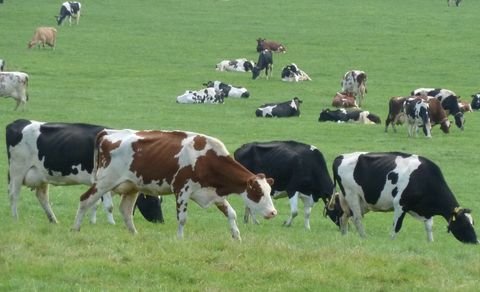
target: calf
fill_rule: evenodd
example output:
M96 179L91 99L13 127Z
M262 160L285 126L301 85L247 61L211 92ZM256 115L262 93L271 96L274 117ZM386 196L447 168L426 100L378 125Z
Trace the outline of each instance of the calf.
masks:
M72 17L76 19L76 24L78 25L79 23L81 11L81 4L80 2L72 1L69 1L62 3L59 14L60 15L56 16L57 24L61 25L63 21L67 16L70 25L72 24L71 19Z
M236 213L225 197L232 193L240 194L247 206L268 219L274 217L277 212L270 197L272 179L267 179L264 174L253 174L233 159L222 142L212 137L190 132L176 131L163 131L105 130L97 135L95 146L95 167L93 184L81 197L73 229L78 231L85 213L105 192L112 191L122 194L120 209L126 225L133 234L137 232L131 216L135 200L139 191L154 195L176 194L178 228L177 236L183 239L183 231L187 218L187 205L190 198L205 209L213 203L228 219L233 239L240 239L240 233L236 223Z
M410 99L406 101L405 108L405 113L407 117L408 125L408 133L411 138L413 135L417 136L419 127L422 127L424 133L426 137L431 138L431 126L429 114L429 105L427 101L421 98L413 98L415 99Z
M253 173L261 172L274 179L274 183L272 186L273 199L288 197L290 204L290 216L284 223L285 226L291 226L293 219L298 215L298 198L302 199L304 206L304 225L307 230L310 230L310 216L313 205L321 198L326 205L333 192L333 184L329 174L323 154L314 146L294 141L273 141L271 142L256 142L244 144L234 152L235 159ZM244 218L247 223L250 213L254 222L259 223L247 207ZM333 221L337 216L332 216Z
M471 103L466 101L460 100L458 103L459 108L462 113L469 112L473 112L472 105L471 107Z
M214 88L217 93L222 93L225 97L244 98L248 98L250 95L249 91L244 87L238 87L218 81L207 81L209 82L202 84L208 88Z
M177 97L176 100L177 103L188 104L198 104L202 103L219 104L224 104L224 96L223 92L218 92L213 88L206 88L201 90L195 91L188 90L183 94Z
M254 62L250 61L245 58L240 58L242 59L228 60L224 60L220 62L216 65L216 70L219 71L226 71L243 72L247 72L252 71L252 70L254 66Z
M332 106L339 108L358 108L358 107L355 96L350 93L341 93L337 92L335 96L333 97L332 102Z
M273 59L272 52L268 50L264 50L260 52L259 56L258 61L252 70L252 79L255 79L254 80L259 76L261 71L265 70L266 79L268 80L269 76L273 75L272 74L273 64Z
M345 73L343 78L341 82L342 92L352 95L359 98L359 106L361 106L367 92L367 75L364 71L358 70L350 70Z
M372 114L368 111L360 110L354 110L348 111L342 108L332 111L329 109L324 109L320 114L318 121L321 122L329 121L338 122L357 122L363 124L380 124L381 122L380 118L376 115Z
M460 242L478 244L479 242L473 226L473 222L469 209L461 208L447 184L439 167L434 163L426 158L416 155L397 152L371 153L361 152L356 152L337 156L333 163L333 177L334 185L338 185L341 191L338 193L340 206L344 213L340 219L340 227L343 234L347 232L348 217L352 216L357 230L361 237L366 237L362 221L363 215L369 211L394 211L394 216L391 234L392 238L396 237L401 228L404 217L407 213L424 222L428 241L433 241L433 216L440 215L448 222L448 229ZM331 200L330 209L338 200Z
M474 110L479 110L480 108L480 93L478 93L473 95L472 94L471 108Z
M300 111L299 107L302 102L298 97L294 97L292 100L284 102L278 103L271 103L265 104L259 107L255 112L257 117L285 117L300 116Z
M22 72L0 72L0 97L12 97L16 101L16 105L14 109L16 111L21 104L22 106L22 110L25 110L28 99L28 94L27 92L29 75Z
M28 44L28 48L32 48L34 46L41 45L43 49L44 48L46 44L54 49L55 49L56 37L57 30L53 27L38 27L35 31L33 36L31 40Z
M309 81L312 79L308 76L309 75L299 68L296 64L293 63L286 66L282 69L281 76L281 80L284 81L291 82L296 81L294 82L303 81Z
M258 38L257 40L257 44L256 51L259 52L263 51L264 50L268 50L279 53L281 52L284 53L286 52L286 47L283 45L275 41L267 41L266 39L262 38Z

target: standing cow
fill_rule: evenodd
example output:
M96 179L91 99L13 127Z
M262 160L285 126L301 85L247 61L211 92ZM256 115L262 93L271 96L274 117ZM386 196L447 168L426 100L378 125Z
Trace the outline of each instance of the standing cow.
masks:
M42 48L45 48L45 44L49 46L54 50L55 48L56 42L56 38L57 30L53 27L38 27L35 31L33 36L31 40L28 44L28 48L32 48L32 47L41 45Z
M0 59L0 72L3 71L4 71L6 63L3 59Z
M358 103L361 108L364 99L367 92L367 75L364 71L358 70L350 70L345 73L343 78L341 82L342 92L348 94L352 95L359 99Z
M22 110L25 110L28 99L28 94L27 92L29 76L23 72L0 72L0 97L12 97L16 101L16 105L14 109L16 111L21 104L22 106Z
M67 16L68 18L70 26L72 24L71 19L72 17L76 19L76 24L78 25L79 23L81 11L81 3L76 1L69 1L62 3L59 14L56 18L58 26L59 25L61 25L63 21Z
M279 43L275 41L266 40L265 38L258 38L257 40L257 44L256 51L259 52L263 51L264 50L268 50L279 53L281 52L284 53L286 52L286 47L280 43Z
M419 127L421 127L424 133L427 138L431 138L431 126L429 109L429 105L427 101L422 98L414 98L412 99L407 99L405 106L405 113L407 117L408 125L408 134L410 137L417 136Z
M471 95L472 99L471 104L471 108L474 110L479 110L480 108L480 93L475 94Z
M457 240L466 243L479 243L474 229L470 210L460 207L455 197L448 186L439 167L434 163L426 158L416 155L397 152L374 153L356 152L337 156L333 163L333 179L340 189L339 198L340 206L344 213L340 219L340 225L343 235L347 232L348 217L352 215L355 226L361 237L366 237L362 221L363 215L369 211L377 211L384 212L393 210L394 214L391 236L395 238L401 228L404 217L407 213L424 222L428 241L433 241L433 216L440 215L448 222L448 231L452 233ZM339 200L331 200L330 208Z
M274 141L270 142L254 142L243 145L234 152L235 159L253 173L261 172L274 179L274 183L272 187L273 198L276 199L286 197L289 199L291 212L289 217L284 223L285 226L291 226L293 220L298 214L298 198L302 199L304 206L304 225L306 229L310 230L310 216L313 205L321 198L326 205L333 192L333 183L329 175L325 160L321 152L314 146L294 141ZM243 217L247 223L251 211L246 207L245 217ZM251 214L254 222L258 223L253 214ZM336 216L331 216L332 220L336 219Z
M187 218L187 205L190 198L204 208L214 204L228 219L233 239L240 239L240 233L236 223L236 213L225 197L232 193L240 194L247 206L267 218L273 218L277 212L270 197L272 179L267 179L264 174L253 174L233 159L222 142L212 137L190 132L176 131L159 131L105 130L98 134L95 146L95 167L93 184L81 197L73 229L79 231L85 213L100 197L104 192L113 191L122 195L120 210L128 229L133 233L137 232L131 217L133 207L139 191L153 195L176 194L178 228L177 236L183 239L183 231Z
M252 79L256 80L262 70L266 70L265 71L267 81L272 74L273 64L273 59L272 52L268 50L264 50L260 52L259 56L258 61L252 70Z

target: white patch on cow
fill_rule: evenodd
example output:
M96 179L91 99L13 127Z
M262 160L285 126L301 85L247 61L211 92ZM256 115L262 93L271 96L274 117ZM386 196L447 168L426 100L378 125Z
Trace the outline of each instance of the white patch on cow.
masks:
M277 105L272 105L274 106L267 106L263 108L261 108L263 118L264 117L269 116L273 116L273 109L277 107Z
M294 100L292 100L290 104L290 105L293 109L298 110L297 104L296 104Z

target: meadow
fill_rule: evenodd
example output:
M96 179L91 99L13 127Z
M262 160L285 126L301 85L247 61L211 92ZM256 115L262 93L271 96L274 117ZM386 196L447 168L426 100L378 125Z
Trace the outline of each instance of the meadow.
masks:
M0 133L8 123L20 118L44 121L94 123L116 128L149 129L179 129L203 133L219 138L231 152L246 142L292 139L315 145L322 151L329 165L337 155L354 151L400 151L422 155L438 164L461 206L473 209L473 217L480 221L478 133L480 129L479 112L467 113L464 132L452 127L450 134L444 135L437 126L432 131L433 138L408 138L406 127L399 127L397 133L384 133L384 125L321 123L317 121L321 109L330 107L331 99L340 88L340 79L348 69L361 69L368 73L368 91L364 108L386 119L389 97L406 95L417 87L441 87L451 89L467 100L479 90L478 67L480 40L477 27L480 2L467 0L458 7L447 7L445 0L284 1L222 0L103 1L83 0L80 25L58 27L57 49L26 49L36 26L53 26L62 1L6 0L0 6L0 58L7 61L7 70L27 72L30 76L28 105L26 111L13 111L14 103L10 98L0 100ZM134 221L140 234L133 236L125 228L117 208L114 213L117 225L109 225L101 209L95 226L85 220L80 232L70 232L80 195L88 188L84 186L50 187L50 199L60 224L49 224L33 192L23 187L20 201L18 222L12 219L9 205L5 143L1 143L0 175L5 179L0 185L0 267L0 291L14 291L261 291L477 291L480 272L479 246L463 245L446 232L446 222L440 217L435 219L433 243L427 243L423 223L408 216L398 237L392 241L389 236L393 213L368 213L363 220L368 238L361 240L352 225L345 237L332 222L322 216L323 203L316 205L312 212L311 231L304 230L302 205L292 228L281 226L289 213L288 199L274 201L280 215L257 226L243 224L243 203L236 194L228 199L237 212L242 243L231 240L227 220L214 207L205 209L190 203L184 240L177 240L174 197L168 195L163 202L165 224L150 224L137 214ZM273 78L252 80L250 74L217 72L214 65L222 60L244 57L256 61L256 40L259 36L286 44L287 53L274 55ZM200 89L207 80L219 80L248 88L252 96L247 99L227 99L224 105L178 105L174 99L188 89ZM254 117L255 108L264 103L289 100L295 96L303 100L300 118L264 119ZM280 80L280 69L293 61L314 80L301 83L285 83Z

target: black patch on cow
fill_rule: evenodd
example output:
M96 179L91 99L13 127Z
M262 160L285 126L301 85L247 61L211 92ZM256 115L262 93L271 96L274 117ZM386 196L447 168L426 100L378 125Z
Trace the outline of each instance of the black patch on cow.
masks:
M27 125L31 124L31 121L23 119L18 119L11 123L6 126L6 142L8 157L10 157L8 150L9 147L12 147L17 145L22 140L23 136L22 131Z
M387 176L387 179L391 181L391 184L396 185L398 181L398 173L394 172L390 172Z
M162 197L158 196L152 196L143 194L139 194L136 201L135 205L139 210L145 219L150 222L155 223L164 223L164 219L162 210L161 205L162 201Z

